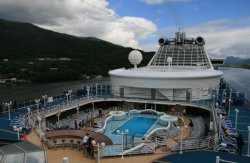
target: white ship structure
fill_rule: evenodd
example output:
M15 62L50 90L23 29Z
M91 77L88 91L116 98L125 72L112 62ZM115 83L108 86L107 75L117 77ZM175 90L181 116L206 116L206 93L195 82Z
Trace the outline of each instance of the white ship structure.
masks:
M199 36L195 38L187 38L184 32L175 32L175 38L168 39L164 38L160 38L158 42L159 42L160 47L146 67L136 67L142 60L142 55L139 51L135 50L129 53L129 62L135 66L129 69L122 68L109 71L109 73L111 80L113 95L126 98L145 98L153 100L180 101L193 101L211 99L212 89L218 88L218 84L223 73L221 71L215 70L205 49L205 40Z

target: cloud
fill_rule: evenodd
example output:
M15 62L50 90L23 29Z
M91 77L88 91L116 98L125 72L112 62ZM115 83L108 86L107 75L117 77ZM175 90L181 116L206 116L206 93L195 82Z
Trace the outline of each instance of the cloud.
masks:
M144 2L148 4L149 5L160 4L172 2L189 2L192 0L141 0Z
M231 19L226 19L211 21L205 23L192 25L190 26L186 26L184 30L187 37L193 37L202 36L205 40L206 44L205 47L207 52L210 57L220 58L224 58L231 55L240 57L245 58L249 58L250 48L249 44L250 40L250 27L249 18L245 18L237 20ZM174 37L174 33L178 30L174 27L169 27L162 30L161 33L170 33L173 35L165 37ZM155 51L159 47L156 40L154 45L150 44L145 44L141 47L146 50L153 50L148 48L154 48Z
M85 36L96 37L118 44L129 47L140 48L138 40L144 39L158 29L153 22L143 18L137 17L121 17L116 14L114 10L108 8L109 3L105 0L41 0L0 0L0 18L32 23L44 28L59 32L80 36Z

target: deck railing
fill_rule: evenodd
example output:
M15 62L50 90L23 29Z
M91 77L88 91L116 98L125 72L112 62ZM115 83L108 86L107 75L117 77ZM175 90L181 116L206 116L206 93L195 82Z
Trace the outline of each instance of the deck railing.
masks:
M205 149L210 149L214 148L214 136L208 136L204 138L191 139L183 140L182 143L182 151L194 150ZM171 149L171 150L175 152L180 151L180 144L178 144Z

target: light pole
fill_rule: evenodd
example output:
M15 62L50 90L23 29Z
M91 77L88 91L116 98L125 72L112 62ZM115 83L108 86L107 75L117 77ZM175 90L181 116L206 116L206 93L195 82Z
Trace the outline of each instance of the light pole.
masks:
M247 156L250 156L249 153L250 155L250 126L248 126L248 152Z
M96 83L96 98L98 94L98 83Z
M28 115L28 126L30 129L31 124L30 126L30 109L31 108L27 107Z
M122 136L122 150L121 159L124 159L123 150L124 152L124 131L121 132ZM120 132L120 130L116 130L117 134L121 133Z
M216 99L218 100L219 96L219 89L217 89L217 95Z
M184 128L187 128L186 124L184 127L177 126L179 127L176 128L179 128L181 132L181 139L180 150L180 154L182 154L183 142L183 134Z
M219 135L218 136L220 140L221 134L221 126L222 114L220 114L219 117Z
M12 105L12 101L8 102L10 103L6 103L6 104L8 108L8 114L9 120L11 120L10 115L10 105Z
M20 133L22 131L22 127L13 126L14 131L17 131L17 136L19 141L20 139L19 131Z
M237 125L238 121L237 121L239 110L237 109L235 109L236 116L235 123L235 129L237 132Z
M79 116L79 104L76 108L77 112L77 119Z
M38 124L38 129L40 132L41 128L41 120L42 120L40 116L37 116Z
M231 100L232 102L231 98L229 98L228 103L229 108L229 112L228 114L230 117L231 105Z
M87 92L87 99L89 99L90 93L90 87L88 85L86 90Z
M101 144L97 143L94 139L92 142L92 145L97 147L97 163L100 163L100 148L101 148L105 147L105 143L103 141Z
M44 106L46 109L46 101L47 95L43 95L42 97L44 101Z
M217 101L215 104L216 109L217 108L218 108L219 105Z
M215 107L215 95L211 96L213 97L213 107Z
M69 93L67 93L69 92L65 93L66 97L66 101L70 100L69 99Z
M60 113L60 111L58 112L57 112L56 116L57 114L57 119L58 121L57 120L58 126L59 129L60 127L59 123L60 117L61 111Z
M224 94L224 97L222 101L223 105L223 107L226 107L226 91Z
M129 131L127 128L125 131L126 137L125 142L126 140L125 145L125 149L127 149L127 143L128 145L127 139Z
M230 88L230 97L229 97L231 100L232 96L232 88Z
M35 99L35 102L37 106L37 109L39 109L39 105L40 99Z
M70 102L71 100L71 98L72 90L68 90L69 100Z

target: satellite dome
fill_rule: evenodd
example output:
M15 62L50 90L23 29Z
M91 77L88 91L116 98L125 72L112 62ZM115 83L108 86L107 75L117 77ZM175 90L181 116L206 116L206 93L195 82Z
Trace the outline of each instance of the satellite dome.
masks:
M141 63L142 59L142 55L140 51L136 50L134 50L130 52L128 58L130 62L130 63L134 65L134 68L137 68L137 65Z

